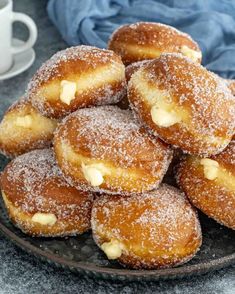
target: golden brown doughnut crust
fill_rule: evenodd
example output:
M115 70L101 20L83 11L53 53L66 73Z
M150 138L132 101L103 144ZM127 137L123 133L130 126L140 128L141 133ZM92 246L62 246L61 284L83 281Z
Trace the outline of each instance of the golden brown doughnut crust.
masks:
M136 22L138 23L124 25L118 28L111 36L108 45L108 49L112 50L122 57L122 60L125 65L138 61L149 59L153 59L159 57L161 53L180 53L182 46L187 46L187 47L200 53L200 49L198 45L188 34L181 32L173 27L158 23L144 22ZM198 57L198 62L201 63L201 57L202 56Z
M125 68L125 74L127 83L128 83L132 75L139 69L150 62L152 61L150 60L144 60L136 62L135 62L129 65Z
M235 229L235 190L234 186L235 176L235 141L232 141L226 149L221 153L215 156L212 156L211 159L217 161L222 172L223 177L219 176L220 177L214 180L210 180L205 177L202 165L199 158L190 156L185 158L180 164L177 174L177 181L179 185L188 197L192 204L204 212L204 213L218 222L230 228Z
M94 47L81 45L83 46L72 47L58 52L42 65L30 81L27 92L29 98L37 109L44 115L55 118L60 118L80 108L98 105L113 104L118 102L126 94L125 69L119 56L111 51ZM77 88L75 97L68 105L60 100L61 84L62 80L71 81L77 83Z
M91 208L93 200L92 193L79 191L65 182L59 169L56 164L53 153L51 149L43 149L41 150L35 150L20 156L10 162L4 170L1 176L1 187L7 207L9 211L9 215L16 224L19 227L25 232L31 235L40 236L61 236L72 235L82 233L90 228L90 220ZM35 213L53 213L57 218L57 222L51 226L42 226L38 223L34 223L31 219Z
M13 157L35 149L45 148L50 146L53 137L53 133L57 125L57 120L47 118L41 115L41 114L37 109L33 107L30 101L22 97L17 101L6 111L0 124L0 149L3 154L9 157ZM21 125L17 125L17 119L21 119L30 116L31 121L31 125L26 127L22 127Z
M196 212L187 200L185 196L176 189L170 186L163 184L159 189L143 194L136 194L130 197L126 197L103 195L95 200L92 211L92 216L91 220L93 237L98 246L101 246L104 242L117 241L121 243L124 248L121 255L117 260L124 266L137 269L144 269L164 268L178 265L187 261L193 257L200 247L202 239L200 225Z
M129 110L122 110L115 106L103 106L99 107L86 109L81 109L71 114L64 119L55 132L54 143L55 154L59 165L67 180L79 189L97 191L105 191L108 193L129 193L145 191L158 186L169 165L172 158L172 152L168 146L160 140L152 137L146 131L134 118L132 114ZM98 187L92 187L84 177L81 166L84 164L95 164L103 164L108 168L108 172L104 177L104 182Z
M200 65L192 62L191 60L178 54L163 54L157 59L153 60L133 74L128 85L128 97L131 107L138 116L153 132L161 137L164 141L182 149L186 152L193 154L210 155L219 153L227 146L231 139L234 132L235 100L226 86L217 76L210 72ZM155 103L151 99L158 99L159 93L165 98L160 98L182 117L182 121L167 127L158 126L153 120L151 116L151 109Z

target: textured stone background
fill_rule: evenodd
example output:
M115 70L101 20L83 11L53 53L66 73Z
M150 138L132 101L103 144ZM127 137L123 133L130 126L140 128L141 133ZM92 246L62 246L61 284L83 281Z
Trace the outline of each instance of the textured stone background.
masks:
M235 294L235 267L231 267L217 272L198 277L191 277L187 279L150 283L133 283L113 282L87 278L73 274L68 271L61 270L42 262L19 249L12 244L0 234L0 293L4 293L8 294L15 293L29 294L38 293L137 293L177 293L181 294L202 293ZM46 0L14 0L14 6L16 11L24 12L33 17L37 24L39 32L38 40L35 46L36 56L36 60L31 68L22 74L9 80L0 83L1 112L8 107L9 104L23 94L26 86L30 78L37 68L49 57L57 51L63 49L66 45L48 19L45 11L46 5ZM23 26L19 24L14 26L15 36L22 38L27 38L27 32Z

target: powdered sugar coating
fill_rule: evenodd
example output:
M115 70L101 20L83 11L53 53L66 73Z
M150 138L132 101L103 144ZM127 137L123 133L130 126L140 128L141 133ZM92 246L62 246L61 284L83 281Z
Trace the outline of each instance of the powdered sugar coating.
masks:
M176 180L181 189L185 192L192 204L201 210L207 215L215 220L219 223L235 230L235 192L234 188L235 168L235 141L232 141L224 151L217 155L210 158L217 162L219 171L216 178L212 180L205 177L203 166L200 163L200 158L194 157L186 157L182 159L178 167L178 170L176 176Z
M94 69L100 64L104 64L111 63L111 66L116 66L117 58L113 59L115 55L112 51L84 45L78 46L70 47L64 50L59 51L56 53L40 67L36 75L36 78L31 80L28 86L28 92L30 92L31 88L38 88L41 84L46 82L52 78L52 77L60 74L59 69L60 71L60 65L69 61L77 61L77 60L85 62L88 66ZM94 59L91 58L93 55Z
M165 39L163 44L163 40L159 40L159 36L155 34L151 34L151 39L148 39L148 42L154 44L157 42L161 45L165 45L166 43L164 42L168 42L173 39L178 35L190 40L194 46L195 48L199 48L197 43L192 38L190 35L179 30L174 27L162 23L152 22L135 22L137 23L129 24L131 25L125 24L117 28L112 34L110 38L109 42L113 42L113 38L116 38L116 34L123 28L127 27L134 31L138 30L139 29L143 29L149 31L153 31L159 29L161 37ZM146 44L146 36L142 35L143 36L139 36L136 39L137 44ZM128 41L127 36L121 36ZM161 31L162 28L162 33Z
M0 149L3 154L8 157L14 157L18 155L22 154L31 150L50 147L53 135L53 132L57 124L56 120L47 118L41 115L36 108L33 107L30 101L25 98L27 97L21 97L19 100L14 102L5 113L3 118L0 124ZM25 117L29 115L32 121L32 125L28 128L20 127L16 125L17 119Z
M90 193L79 192L64 180L55 160L54 155L51 149L43 149L41 150L35 150L18 157L8 164L3 173L1 178L2 188L8 199L13 205L19 208L24 212L29 213L43 212L44 213L53 213L61 220L68 220L72 217L76 221L80 221L80 217L84 217L84 213L88 211L94 196Z
M168 54L161 54L161 57L148 63L133 75L129 85L128 94L131 107L141 120L147 124L150 129L166 141L177 147L181 147L184 151L192 153L207 154L219 153L227 146L234 132L235 122L235 101L225 83L216 75L208 71L200 65L193 62L188 58L176 53ZM164 98L168 104L175 103L179 109L186 110L189 116L189 120L177 124L169 128L159 128L153 122L150 116L150 108L146 105L145 98L141 93L141 85L143 79L146 84L151 94L151 87L165 91L169 94ZM215 147L213 141L217 139L224 140L219 143ZM141 79L132 79L141 75ZM194 144L198 146L193 151Z
M191 206L184 195L174 188L164 184L158 189L150 192L123 198L116 196L111 196L103 195L95 200L92 211L92 228L94 239L99 246L104 242L112 240L116 240L124 244L125 248L122 256L119 261L125 263L129 263L136 268L142 268L165 267L183 263L192 258L199 248L201 243L201 230L196 211ZM177 254L178 249L181 254Z
M76 184L70 176L71 163L60 157L58 149L61 144L69 145L76 153L104 163L111 164L115 168L127 169L144 172L145 170L146 175L143 174L143 181L147 181L149 177L153 177L157 180L152 187L152 183L149 188L153 188L159 184L159 181L164 175L172 157L172 151L166 145L156 138L151 137L134 117L130 110L122 110L115 106L104 106L87 109L81 109L73 113L65 118L55 132L55 150L60 167L66 175L66 179L72 183L83 189L91 189L97 191L107 191L112 192L112 189L109 190L95 187L90 187L79 181ZM118 191L113 191L123 193L122 188L122 182L120 182ZM121 181L128 181L128 177L124 177Z
M224 149L220 154L210 157L213 159L217 161L229 170L235 175L235 138L233 138L233 139L229 144L226 149Z
M77 109L94 105L113 104L118 102L126 93L126 86L124 74L124 66L121 61L120 57L111 51L90 46L82 45L68 48L58 52L54 55L41 66L29 83L26 94L30 99L35 107L42 113L50 117L62 117L71 112ZM88 81L87 88L77 95L75 99L68 106L59 100L59 94L60 81L67 80L78 81L78 91L80 78L92 79L92 75L96 75L97 86L91 86ZM55 84L52 89L46 90L53 82ZM49 97L54 95L53 99Z
M127 82L129 82L130 79L132 75L133 74L139 69L145 65L146 65L152 60L140 60L142 61L135 62L127 66L125 70L125 74Z
M175 52L182 53L182 48L185 47L195 51L199 54L196 61L201 62L201 52L199 47L197 43L187 34L180 31L173 27L164 24L151 22L136 22L138 23L124 25L116 29L111 36L108 44L108 48L112 50L121 56L124 63L126 65L140 60L151 59L159 57L161 53L168 52Z
M227 79L221 78L227 85L230 90L235 97L235 80L233 79Z

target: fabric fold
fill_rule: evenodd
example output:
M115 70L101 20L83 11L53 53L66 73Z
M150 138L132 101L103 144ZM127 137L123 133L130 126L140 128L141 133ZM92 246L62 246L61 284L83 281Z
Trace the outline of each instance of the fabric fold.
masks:
M69 45L86 44L106 48L108 39L112 32L120 25L140 21L151 21L164 23L175 27L189 34L198 42L203 54L203 64L209 69L225 77L235 78L235 1L217 0L192 0L188 1L180 0L83 0L49 0L47 8L49 17L60 32L63 38Z

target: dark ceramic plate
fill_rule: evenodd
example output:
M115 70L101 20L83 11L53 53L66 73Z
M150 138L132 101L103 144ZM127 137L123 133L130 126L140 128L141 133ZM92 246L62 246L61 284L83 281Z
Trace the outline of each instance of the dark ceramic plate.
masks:
M200 217L203 233L203 243L201 249L198 253L189 263L175 268L158 270L131 270L122 268L118 263L109 261L93 242L90 232L78 237L63 238L33 238L23 234L20 230L13 226L9 220L2 200L0 200L0 230L14 243L24 250L50 263L70 270L74 272L102 278L125 280L154 280L176 278L209 272L235 263L235 235L233 231L219 225L217 223L201 214ZM0 166L2 170L7 161L3 156L0 156Z

